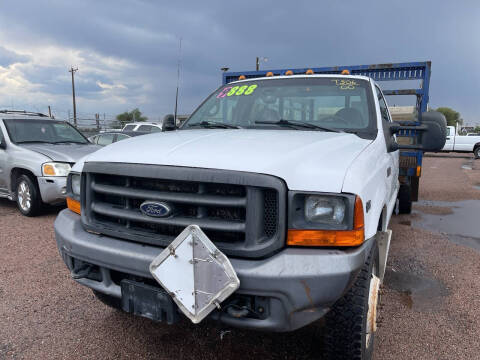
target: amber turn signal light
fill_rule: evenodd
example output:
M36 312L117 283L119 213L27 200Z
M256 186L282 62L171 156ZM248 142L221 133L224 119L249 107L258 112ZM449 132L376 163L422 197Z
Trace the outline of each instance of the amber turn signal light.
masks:
M270 77L274 76L273 72L270 71L266 73L266 77Z
M80 215L81 213L81 206L80 202L68 197L67 198L67 207L72 211Z
M351 72L347 69L343 69L345 70L342 70L341 75L349 75L350 73Z
M245 80L246 78L246 76L244 75L240 75L238 79L239 80Z
M363 203L358 195L355 200L354 213L354 221L352 230L316 230L288 229L287 245L292 246L306 246L317 247L321 246L340 247L356 246L361 245L364 241L364 220Z

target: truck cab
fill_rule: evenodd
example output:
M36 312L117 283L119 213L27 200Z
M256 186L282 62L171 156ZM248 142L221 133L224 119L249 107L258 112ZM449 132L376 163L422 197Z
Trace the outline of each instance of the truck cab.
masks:
M72 168L68 181L69 208L61 212L54 224L59 251L74 280L92 289L98 298L112 306L158 321L174 322L184 315L196 323L207 317L217 319L230 326L269 331L292 331L324 317L327 328L324 347L329 357L371 359L375 334L378 291L385 270L391 235L388 225L396 204L399 187L399 146L395 133L413 129L393 123L381 89L370 77L346 74L317 74L290 75L254 77L226 83L212 93L178 130L169 116L162 128L175 130L130 139L114 144L86 157ZM419 144L407 148L434 149L443 147L445 130L439 122L426 119L417 129L422 135Z
M455 126L447 126L447 134L445 146L442 149L443 152L466 152L473 153L476 159L480 158L480 135L459 135Z

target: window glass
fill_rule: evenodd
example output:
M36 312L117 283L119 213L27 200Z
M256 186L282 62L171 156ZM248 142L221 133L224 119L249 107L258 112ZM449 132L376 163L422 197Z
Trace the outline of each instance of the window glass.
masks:
M181 128L187 129L194 125L204 122L216 122L248 128L259 128L284 129L286 127L261 124L265 122L277 122L281 120L307 122L313 125L356 132L370 132L375 135L376 125L370 83L366 80L343 77L317 77L287 79L262 79L228 84L215 91L190 117Z
M156 126L152 126L150 132L160 132L161 130L160 128Z
M391 120L389 114L387 105L383 96L381 92L377 86L376 89L376 90L380 108L382 119L387 122L391 122Z
M69 142L72 143L88 143L88 141L81 133L68 123L59 121L35 119L5 119L4 122L11 140L16 143L38 142L55 143Z
M130 137L124 134L117 134L116 142L117 141L123 140L128 138Z
M103 135L99 135L98 141L98 145L100 145L105 146L110 144L113 143L115 134L101 134Z
M138 127L137 131L144 132L150 132L150 131L152 127L151 125L142 125Z
M134 130L136 125L126 125L123 130L128 131L132 131Z

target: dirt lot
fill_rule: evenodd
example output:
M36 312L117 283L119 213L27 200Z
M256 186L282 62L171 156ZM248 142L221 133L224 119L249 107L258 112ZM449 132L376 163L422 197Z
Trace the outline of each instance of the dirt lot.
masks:
M300 359L319 358L321 353L319 337L322 328L317 324L290 334L266 334L228 329L212 322L194 326L186 322L171 326L155 323L110 309L97 301L90 290L74 283L57 253L52 227L57 208L39 218L26 218L19 215L13 205L5 200L0 202L0 359L86 358L91 359L132 358L181 359L246 359L263 358ZM433 155L425 158L421 183L421 200L412 215L395 216L391 224L394 234L386 277L382 292L380 316L381 322L376 341L376 359L478 359L480 350L480 227L478 223L480 209L480 161L468 156Z

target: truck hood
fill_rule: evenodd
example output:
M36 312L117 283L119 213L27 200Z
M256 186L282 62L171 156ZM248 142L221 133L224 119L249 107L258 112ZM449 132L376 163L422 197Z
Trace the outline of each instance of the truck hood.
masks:
M316 131L284 130L264 130L242 129L234 130L218 129L185 130L140 136L115 143L96 152L82 159L86 162L102 162L135 163L231 170L267 174L284 179L289 189L313 191L340 192L346 172L352 161L373 141L362 139L353 134Z
M86 155L87 155L101 148L100 146L91 144L19 144L19 146L41 154L48 157L53 161L72 163L76 162Z

